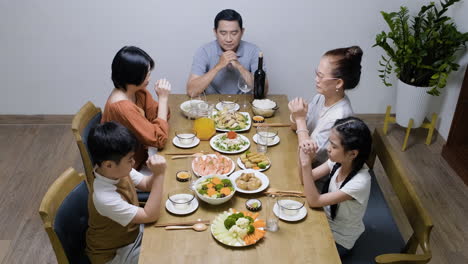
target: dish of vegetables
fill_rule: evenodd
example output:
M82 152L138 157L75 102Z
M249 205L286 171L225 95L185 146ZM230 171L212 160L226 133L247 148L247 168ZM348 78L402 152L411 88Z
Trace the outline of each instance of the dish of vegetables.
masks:
M220 214L213 220L211 227L211 231L214 238L223 244L235 247L243 247L255 244L264 237L266 231L264 230L266 225L265 221L257 218L259 215L258 213L244 212L240 212L232 208Z
M206 178L202 181L201 181L196 185L196 189L199 194L209 198L223 198L229 196L234 190L234 188L232 182L228 179L221 179L217 177L209 177L211 178Z
M211 116L215 123L216 130L224 132L231 131L237 131L237 132L250 130L251 124L251 119L249 113L245 112L238 112L228 111L222 110L224 111L217 111Z
M242 153L250 147L250 142L248 138L242 135L236 133L232 131L217 135L211 138L210 145L213 149L222 153L231 154Z

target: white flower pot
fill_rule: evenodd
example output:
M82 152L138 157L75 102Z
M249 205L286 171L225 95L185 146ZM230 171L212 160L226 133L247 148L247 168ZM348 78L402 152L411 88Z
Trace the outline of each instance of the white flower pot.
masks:
M417 128L421 126L427 114L430 103L432 96L427 93L431 87L418 87L410 85L398 80L397 87L396 112L396 121L399 125L403 127L407 127L411 117L414 121L412 128Z

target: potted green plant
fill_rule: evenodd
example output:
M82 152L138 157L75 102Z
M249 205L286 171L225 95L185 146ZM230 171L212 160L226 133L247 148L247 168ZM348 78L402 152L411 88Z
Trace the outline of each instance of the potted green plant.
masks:
M389 75L395 73L398 79L397 92L396 118L399 125L406 126L411 117L414 121L414 127L419 127L427 113L427 109L431 95L440 95L440 90L446 86L448 76L453 71L458 70L459 66L456 62L458 51L466 48L465 44L468 39L468 33L459 32L451 18L446 15L448 8L461 0L442 0L439 7L433 2L422 7L417 15L410 17L408 7L402 6L398 12L387 13L380 11L389 28L389 32L383 31L376 36L376 42L373 47L380 46L386 53L379 62L381 68L379 76L387 87L392 85L389 81ZM418 106L418 102L423 103ZM408 108L404 105L408 103Z

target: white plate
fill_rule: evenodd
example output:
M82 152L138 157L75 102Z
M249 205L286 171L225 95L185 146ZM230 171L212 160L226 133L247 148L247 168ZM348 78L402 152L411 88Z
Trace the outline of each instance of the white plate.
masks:
M191 202L189 207L186 209L181 209L175 208L172 202L168 199L167 198L166 205L166 209L170 212L177 215L184 215L189 214L193 212L197 209L199 205L198 201L196 197L194 197L194 198ZM189 195L187 194L176 194L179 195Z
M238 112L241 114L247 117L247 119L248 119L246 123L247 125L245 128L237 130L222 129L217 127L216 128L217 131L224 132L233 131L238 132L247 131L251 128L252 122L250 115L248 112ZM214 110L213 115L217 113Z
M280 140L279 136L275 136L275 139L274 137L273 142L271 142L267 145L269 146L273 146L279 143L280 141ZM258 144L258 134L255 134L253 137L253 141L257 144Z
M230 175L235 169L235 164L233 160L226 156L222 155L224 157L230 160L232 164L231 169L228 173L224 174L220 174L218 175L226 176ZM193 159L192 164L192 170L197 177L207 176L209 175L213 175L215 174L202 175L198 174L195 170L194 167L194 163L195 159ZM215 157L217 155L213 154L208 154L200 157L198 158L205 158L205 156Z
M237 160L237 164L240 168L244 170L247 169L244 164L240 158L240 156ZM257 171L262 172L267 170L269 169L271 165L271 161L268 159L270 162L266 168L264 169L254 170Z
M222 106L222 102L220 102L216 104L215 108L220 111L223 110ZM236 103L234 109L231 110L233 111L238 111L240 109L240 105Z
M172 141L174 145L180 148L192 148L196 146L200 143L200 139L197 137L196 136L192 143L192 144L187 145L183 144L180 143L180 141L177 136L175 136Z
M223 239L220 234L216 235L215 234L215 227L221 220L222 224L227 217L228 216L232 214L225 211L217 216L216 217L212 222L212 223L210 226L210 230L212 234L213 237L219 242L225 245L233 247L243 247L255 245L258 242L263 239L263 238L250 245L246 245L244 241L241 242L244 244L242 244L238 242L235 244L230 244L228 243L224 240ZM260 228L258 229L264 230L264 228Z
M254 173L256 177L260 179L262 182L262 184L258 189L254 190L246 190L239 188L236 183L236 191L243 193L249 194L254 193L258 193L264 190L268 187L269 183L269 181L268 177L264 174L258 171L251 169L245 169L247 170L242 170L234 172L229 178L235 183L236 179L240 177L242 173Z
M307 209L305 204L302 208L301 208L297 214L292 216L284 214L285 213L280 213L280 209L278 204L276 202L273 208L273 211L277 217L278 216L281 219L285 221L297 221L301 220L307 216ZM299 205L299 202L291 200L281 200L284 201L288 201L294 203L298 203Z
M248 149L250 146L250 142L248 138L242 135L238 134L236 135L239 137L243 140L247 142L247 144L241 147L241 149L233 151L231 151L223 150L217 147L214 142L221 137L227 133L221 133L223 134L219 134L211 138L210 142L210 146L215 150L222 153L229 154L234 154L241 153Z

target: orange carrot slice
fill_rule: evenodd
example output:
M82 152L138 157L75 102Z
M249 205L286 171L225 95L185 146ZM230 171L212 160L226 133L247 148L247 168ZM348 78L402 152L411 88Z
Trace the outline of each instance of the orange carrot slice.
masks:
M264 227L266 226L266 223L262 220L256 220L258 221L254 221L252 225L257 228Z
M220 193L225 195L227 196L231 194L231 191L229 187L224 187L220 189Z
M212 195L216 194L216 190L213 188L208 188L207 191L208 196L212 196Z
M211 181L211 183L216 184L214 185L218 184L221 184L221 180L217 177L213 177Z

